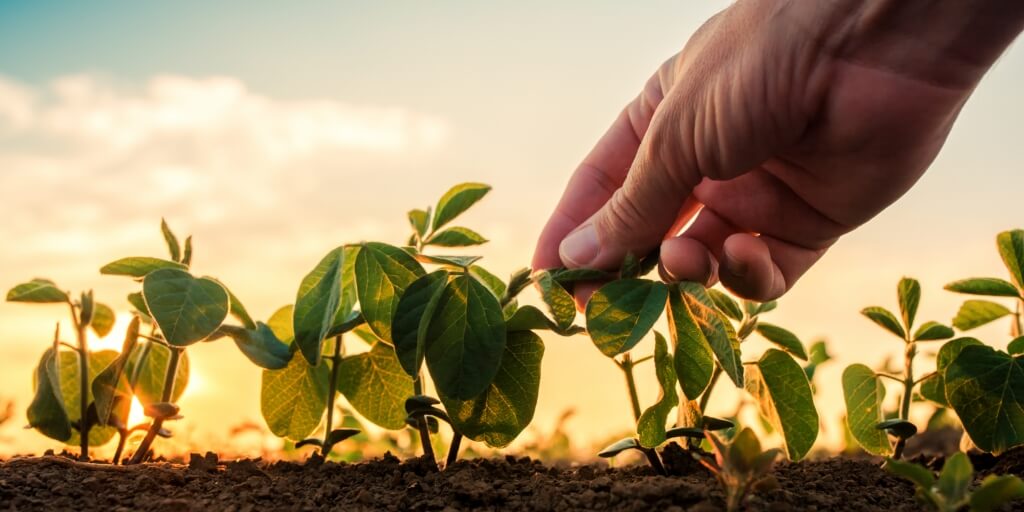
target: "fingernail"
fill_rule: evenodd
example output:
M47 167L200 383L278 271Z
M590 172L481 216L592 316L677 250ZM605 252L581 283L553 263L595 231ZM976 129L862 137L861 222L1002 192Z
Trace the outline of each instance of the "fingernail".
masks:
M595 260L600 250L600 247L595 227L591 222L578 228L560 243L560 255L564 263L571 266L578 267L586 266Z
M727 248L723 248L726 269L732 274L737 277L744 277L748 271L748 267L747 263L733 256Z

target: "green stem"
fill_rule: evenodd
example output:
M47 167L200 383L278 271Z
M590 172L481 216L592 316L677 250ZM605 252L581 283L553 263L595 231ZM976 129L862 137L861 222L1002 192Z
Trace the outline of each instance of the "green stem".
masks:
M170 355L163 388L161 402L170 402L173 394L174 386L182 349L174 347L170 347ZM131 465L141 463L146 456L152 444L163 425L164 418L154 418L143 440L130 461Z
M455 432L447 455L445 468L447 468L453 465L457 460L462 441L464 436L457 432Z
M76 332L80 369L80 418L79 423L80 445L80 460L88 460L89 444L89 432L92 427L88 417L89 389L88 344L84 325L78 320L75 304L68 302L71 312L72 322Z
M334 405L336 401L337 382L339 371L339 367L342 360L342 352L343 344L342 335L335 336L335 349L331 359L332 363L328 399L326 405L327 411L326 428L325 426L324 440L321 446L321 455L326 459L332 448L327 442L333 427Z
M436 456L433 451L427 420L425 416L419 415L416 420L416 426L419 433L420 440L424 456L435 470L437 466ZM422 372L414 381L414 395L423 395L424 391Z
M641 416L641 410L633 370L634 364L629 353L623 354L623 360L617 363L624 373L625 376L635 423L638 423ZM650 464L657 474L662 475L667 474L662 462L655 449L640 447L640 451L644 454Z
M916 354L916 344L908 339L905 352L905 370L903 384L904 387L900 410L900 420L909 421L909 413L912 399L912 395L915 384L913 369L913 360ZM906 444L906 438L899 438L895 447L893 455L894 459L900 459Z

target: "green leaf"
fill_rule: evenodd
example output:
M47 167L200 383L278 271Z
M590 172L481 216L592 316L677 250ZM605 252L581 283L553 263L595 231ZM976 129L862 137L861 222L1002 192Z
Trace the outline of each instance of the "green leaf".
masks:
M562 285L555 281L549 272L545 271L540 271L535 278L543 300L556 324L561 329L566 329L574 323L577 312L574 299Z
M1024 336L1015 339L1010 342L1007 347L1007 352L1011 355L1019 355L1024 354Z
M288 345L278 338L270 327L262 323L257 323L256 329L247 329L235 326L223 325L217 333L231 337L241 352L252 362L261 368L274 370L285 368L293 357Z
M706 329L712 336L724 337L725 343L729 344L728 336L723 332L718 332L709 318L700 323L688 306L682 290L678 285L670 285L668 315L670 337L673 341L675 371L684 396L691 400L696 400L709 385L714 371L714 354L707 338L704 333ZM713 310L705 308L696 308L701 312L714 314Z
M27 411L28 424L44 435L61 442L66 442L72 437L72 428L68 414L64 407L61 393L60 372L58 371L54 349L51 347L46 350L41 358L34 375L34 396Z
M387 429L398 430L406 427L405 419L407 415L404 409L405 401L414 395L413 378L404 372L395 353L395 349L385 343L376 343L370 351L343 358L339 366L337 388L346 398L353 408L364 417L375 424Z
M70 301L68 295L57 287L52 281L45 279L33 279L33 280L16 286L7 293L6 300L10 302L51 303L62 303Z
M230 314L240 321L246 329L253 330L257 329L256 323L249 314L247 310L242 303L232 291L225 285L217 279L209 278L220 284L228 294L230 302Z
M121 351L114 360L95 377L91 385L99 424L107 425L117 400L130 406L131 398L131 386L126 375L126 367L138 342L140 323L139 317L134 316L127 330ZM126 421L127 417L120 420Z
M1024 290L1024 230L1017 229L1000 233L997 237L997 246L1002 259L1017 286L1020 290Z
M544 351L544 344L540 337L530 331L509 333L499 369L494 379L483 393L471 400L456 400L441 394L442 400L456 431L471 439L484 442L491 447L503 447L509 444L530 424L535 412L540 384L542 358Z
M892 447L885 432L874 427L883 420L881 405L885 395L885 388L873 370L862 364L855 364L848 367L843 373L842 382L847 412L847 424L851 434L864 450L875 455L887 455L891 453Z
M167 224L165 219L161 218L161 230L169 251L172 260L176 262L181 262L181 248L176 237Z
M690 282L681 282L676 285L679 289L692 319L706 340L719 364L725 373L737 387L742 387L744 383L744 371L740 356L740 344L735 332L727 319L717 311L704 286ZM675 354L679 354L678 346Z
M414 259L419 262L454 267L460 269L467 269L482 258L478 256L436 255L416 254Z
M428 232L430 225L430 212L420 209L413 209L408 212L407 216L411 227L418 236L422 238Z
M486 243L488 240L478 233L465 227L452 227L435 234L429 238L426 244L435 246L446 247L462 247L480 245Z
M275 311L267 321L267 325L274 334L276 338L280 340L287 345L291 344L294 340L293 319L293 306L290 305L282 307Z
M277 436L295 440L305 439L316 429L328 404L330 381L328 365L322 364L315 367L309 365L305 359L300 357L293 357L287 366L280 370L264 370L262 374L261 391L261 412L271 432Z
M733 320L740 321L743 319L743 312L737 302L727 294L717 289L708 289L707 292L718 309L727 316Z
M204 339L214 333L227 317L230 306L229 296L220 284L210 278L195 278L185 271L168 268L154 271L146 275L143 284L143 293L147 306L164 337L170 344L181 347L191 345Z
M913 328L914 322L920 301L921 290L919 281L915 279L903 277L898 284L898 301L904 326L908 332Z
M400 298L408 287L425 273L420 264L408 253L397 247L375 242L370 242L363 245L358 254L355 269L357 293L362 314L371 330L380 338L389 343L393 342L391 329Z
M293 312L293 326L295 337L295 343L309 364L314 366L319 365L323 341L331 327L340 302L344 247L338 247L329 252L303 279L299 287Z
M143 406L164 401L162 395L170 358L170 349L162 344L149 341L142 341L137 344L131 358L128 360L125 370L135 395ZM181 350L170 402L177 402L185 391L189 380L190 368L187 352Z
M406 373L417 379L423 363L427 331L429 323L435 312L438 303L448 281L449 273L444 270L438 270L418 278L407 287L398 302L392 325L392 337L398 360Z
M97 336L101 338L107 336L111 331L114 325L116 318L114 311L108 306L102 303L96 302L94 307L91 321L89 325Z
M989 301L983 300L969 300L964 302L953 320L953 325L960 330L970 330L1011 314L1011 311L1003 305Z
M960 293L975 295L1010 297L1018 297L1019 293L1014 285L1002 279L996 278L969 278L947 284L944 288L949 291Z
M77 352L61 351L57 360L61 393L64 403L64 409L72 424L82 419L80 378L81 362ZM117 358L117 352L110 350L102 350L89 353L87 360L90 377L99 374ZM94 426L89 431L89 437L90 445L98 447L110 441L116 434L116 429L104 426ZM71 437L65 442L70 445L77 445L80 441L80 433L76 430L72 430ZM86 389L87 395L87 403L93 403L93 394L91 385ZM123 415L126 415L130 403L124 403Z
M786 452L791 460L799 460L809 451L817 437L819 428L819 422L809 382L802 368L787 353L774 349L768 349L759 361L746 372L746 390L758 401L760 412L783 437Z
M550 330L562 336L568 336L583 333L586 331L581 327L573 325L565 329L559 327L542 312L534 306L524 306L517 309L507 321L507 330L510 332L540 330Z
M956 452L946 460L934 488L946 498L949 503L959 503L967 497L969 486L973 479L974 468L966 454L962 452Z
M913 341L930 341L950 339L956 334L951 328L933 321L929 321L920 326L913 336Z
M971 510L977 512L989 512L998 509L1006 503L1024 498L1024 482L1019 477L1012 475L1005 475L1001 476L991 475L984 479L979 487L970 496L969 502Z
M184 249L183 253L180 263L190 267L193 253L192 237L191 235L185 238Z
M777 305L777 301L771 301L763 303L759 303L757 302L744 300L743 305L744 309L747 313L747 315L751 317L770 312L776 309Z
M1024 392L1024 369L1019 360L1005 353L998 352L989 346L965 346L946 369L944 374L947 400L958 415L972 441L983 450L998 454L1024 442Z
M884 467L888 471L896 476L908 480L923 489L930 489L935 482L935 478L932 472L926 468L917 464L892 459L888 459Z
M592 296L586 307L586 315L587 329L593 342L602 353L608 357L614 357L630 350L649 332L659 317L666 303L669 288L664 283L641 279L620 279L604 285Z
M657 377L660 387L659 399L640 416L637 426L637 432L640 444L648 448L655 448L666 441L666 422L669 414L678 402L679 398L676 391L677 378L672 355L669 351L667 341L661 333L655 331L655 342L654 363Z
M339 305L334 319L333 324L341 323L342 319L348 318L354 309L358 299L356 287L355 266L361 246L357 245L345 245L344 249L342 269L341 288L339 299Z
M808 357L803 345L795 334L783 328L763 322L759 322L756 328L757 332L765 338L786 352L802 360L807 361Z
M444 194L439 201L434 214L433 229L437 230L455 218L481 199L492 189L489 185L478 183L463 183L453 187Z
M860 312L874 322L904 340L906 335L904 330L895 316L890 312L884 308L880 307L867 307Z
M604 458L609 458L614 457L623 452L631 449L635 449L639 450L642 449L637 439L633 438L625 438L610 445L599 452L597 456Z
M117 260L106 265L100 269L100 273L106 275L116 275L142 278L154 271L164 269L188 270L186 266L180 263L157 258L147 257L129 257Z
M430 319L426 338L425 359L438 392L455 399L466 400L474 398L487 389L497 374L506 343L505 323L501 307L494 295L479 281L467 275L460 275L451 280L444 289L438 301L434 315Z
M937 355L936 362L936 372L921 384L920 392L924 397L945 407L949 406L948 402L946 398L944 373L949 364L958 356L964 347L974 345L984 345L979 340L972 338L957 338L946 343L941 347Z
M145 318L151 320L151 315L146 304L141 292L134 292L127 295L127 300L132 307L134 307L137 312Z
M554 269L548 271L556 282L563 285L563 286L582 281L594 281L598 282L611 280L616 278L614 274L606 271L594 269L581 268L573 269L560 268Z

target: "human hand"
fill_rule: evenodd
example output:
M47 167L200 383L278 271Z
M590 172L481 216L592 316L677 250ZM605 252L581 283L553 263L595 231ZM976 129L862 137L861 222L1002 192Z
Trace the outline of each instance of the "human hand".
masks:
M713 283L718 280L741 297L762 301L781 297L842 235L862 225L901 196L917 181L938 154L962 106L989 67L1024 27L1024 4L1010 0L943 2L899 0L791 0L787 1L752 0L735 3L703 25L682 50L659 69L576 170L538 241L533 268L583 267L613 270L620 266L626 254L645 255L660 244L660 271L663 279ZM584 304L597 285L576 287L578 305Z

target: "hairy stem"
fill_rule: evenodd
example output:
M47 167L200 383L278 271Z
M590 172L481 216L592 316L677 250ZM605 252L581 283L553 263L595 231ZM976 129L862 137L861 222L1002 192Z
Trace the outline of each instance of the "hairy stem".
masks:
M624 373L627 385L633 414L635 422L638 423L641 416L641 410L633 370L634 364L629 353L623 354L623 360L617 363ZM640 449L656 473L662 475L667 474L660 458L655 449L641 447Z
M81 323L78 318L77 308L69 300L72 322L76 332L80 370L80 418L79 423L80 445L80 460L88 460L89 444L89 432L92 427L88 417L89 389L88 344L85 330L86 326Z
M172 396L182 349L174 347L170 347L170 356L163 386L161 402L170 402ZM131 464L137 464L142 462L163 425L164 418L154 418L143 440L130 461Z
M325 459L330 452L332 446L328 446L328 439L332 430L333 423L334 407L336 399L336 390L340 364L342 360L342 352L343 344L342 335L335 336L335 349L331 358L332 364L330 379L330 385L328 397L326 405L327 411L326 423L323 443L321 446L321 454Z

